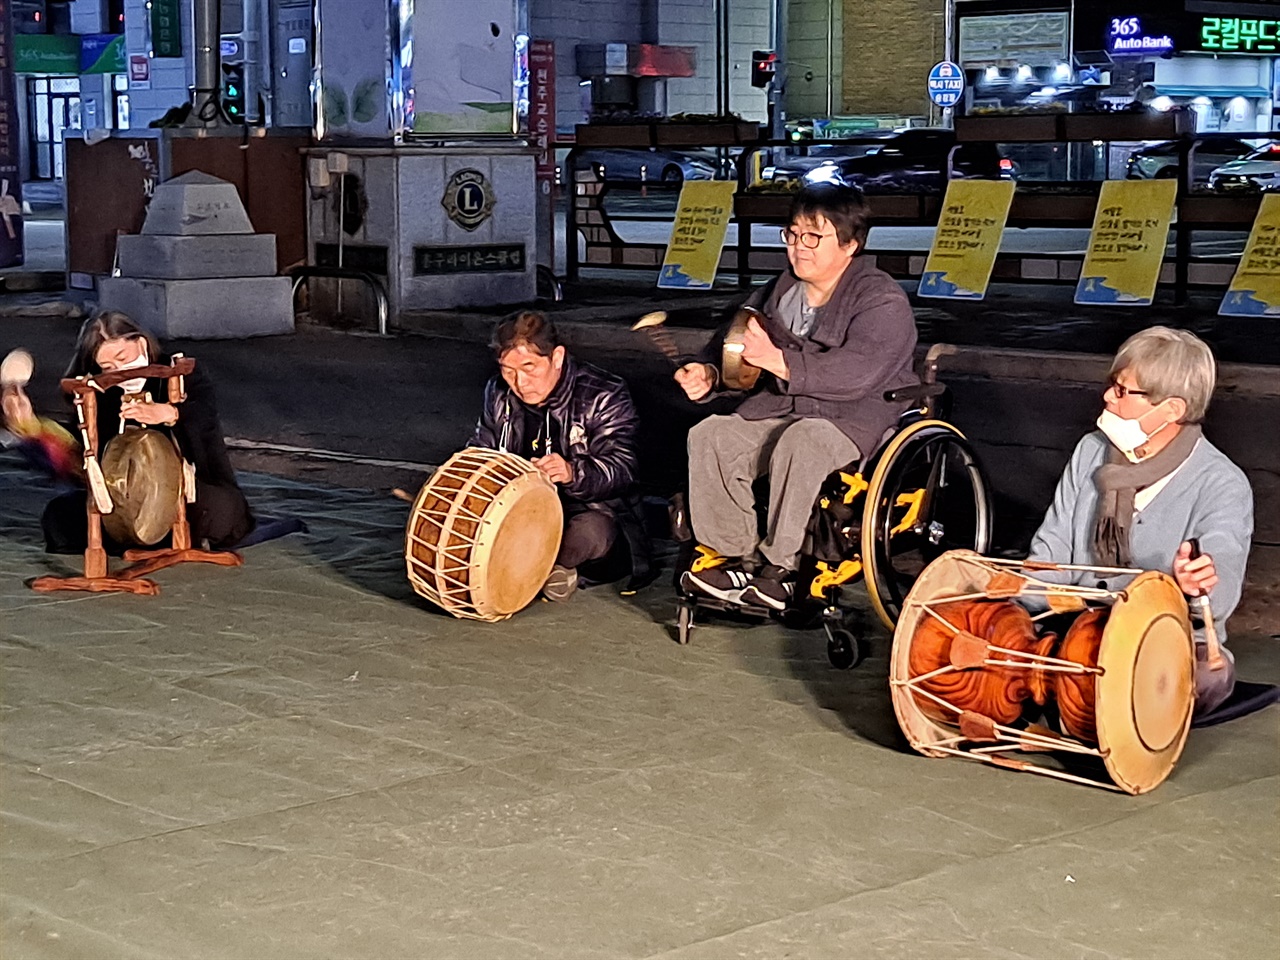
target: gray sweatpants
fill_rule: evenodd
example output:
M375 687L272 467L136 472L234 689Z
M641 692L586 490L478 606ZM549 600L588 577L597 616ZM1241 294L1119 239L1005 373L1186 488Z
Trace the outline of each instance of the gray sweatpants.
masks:
M697 541L728 557L751 557L759 550L767 562L791 570L796 570L808 520L824 479L832 472L860 458L858 446L830 421L819 419L782 418L749 421L736 414L708 417L693 428L689 435L689 516ZM751 482L767 473L770 479L770 498L766 539L760 543Z

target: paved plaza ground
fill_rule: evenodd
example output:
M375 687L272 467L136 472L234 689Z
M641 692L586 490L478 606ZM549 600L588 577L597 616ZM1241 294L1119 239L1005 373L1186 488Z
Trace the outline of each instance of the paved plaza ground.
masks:
M35 522L46 491L6 455L0 511L0 615L3 619L3 911L6 957L1274 957L1277 941L1279 753L1275 710L1193 734L1172 780L1139 798L911 754L896 729L887 695L887 637L877 634L874 658L849 674L829 667L819 634L719 624L699 628L688 648L669 639L670 593L662 582L627 600L605 586L563 605L540 604L503 625L448 620L412 594L401 571L405 505L353 491L250 475L245 485L260 512L304 517L311 531L247 549L242 569L180 568L162 573L160 597L31 594L23 579L66 566L42 553ZM1232 640L1252 679L1280 680L1275 640L1254 634Z
M4 958L299 957L632 958L1056 957L1275 958L1280 938L1280 708L1193 734L1173 777L1149 796L1132 797L912 753L897 729L887 694L889 636L873 633L873 657L851 673L831 669L820 633L720 622L698 627L688 648L671 640L672 596L666 578L627 599L605 586L492 626L449 620L413 594L402 571L405 505L387 495L463 442L490 362L479 345L408 337L386 340L303 329L292 339L184 345L216 373L227 434L251 444L232 451L259 514L303 518L310 531L246 549L241 569L181 567L158 574L161 596L34 595L24 582L74 565L43 554L37 517L52 489L10 453L0 455L0 930ZM1067 382L1074 360L1060 354L956 381L957 415L1003 484L1037 510L1097 403L1097 385ZM1210 431L1249 470L1261 508L1249 583L1230 641L1245 679L1280 683L1280 562L1274 422L1280 396L1263 371L1236 370ZM51 317L0 320L0 351L27 344L46 376L33 392L42 410L58 409L51 375L68 354L76 323ZM671 440L693 421L672 396L660 363L631 356L610 359L631 378L643 411ZM651 479L680 474L668 444L645 454Z

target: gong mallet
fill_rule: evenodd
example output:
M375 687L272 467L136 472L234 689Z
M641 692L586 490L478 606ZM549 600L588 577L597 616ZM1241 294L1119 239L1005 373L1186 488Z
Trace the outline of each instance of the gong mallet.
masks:
M680 352L665 325L668 315L666 311L654 311L643 316L631 327L631 331L644 331L649 337L653 343L671 362L677 370L682 366Z
M1225 665L1225 658L1222 653L1209 600L1206 593L1202 593L1193 599L1198 607L1203 621L1207 647L1207 662L1210 670L1217 671L1223 669ZM1188 542L1191 547L1190 560L1201 558L1202 554L1198 538L1190 538Z

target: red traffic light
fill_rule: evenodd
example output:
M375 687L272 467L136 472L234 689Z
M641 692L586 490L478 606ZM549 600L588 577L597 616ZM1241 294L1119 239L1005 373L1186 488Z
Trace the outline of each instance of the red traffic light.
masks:
M778 59L776 52L770 51L755 50L752 54L752 67L751 80L752 86L761 88L767 86L775 78Z

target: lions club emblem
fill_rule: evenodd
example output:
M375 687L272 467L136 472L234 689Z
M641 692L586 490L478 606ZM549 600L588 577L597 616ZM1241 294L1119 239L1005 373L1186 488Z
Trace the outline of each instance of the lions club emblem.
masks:
M490 217L496 201L492 188L482 172L474 169L463 169L455 173L448 181L441 202L451 220L467 230L474 230Z

